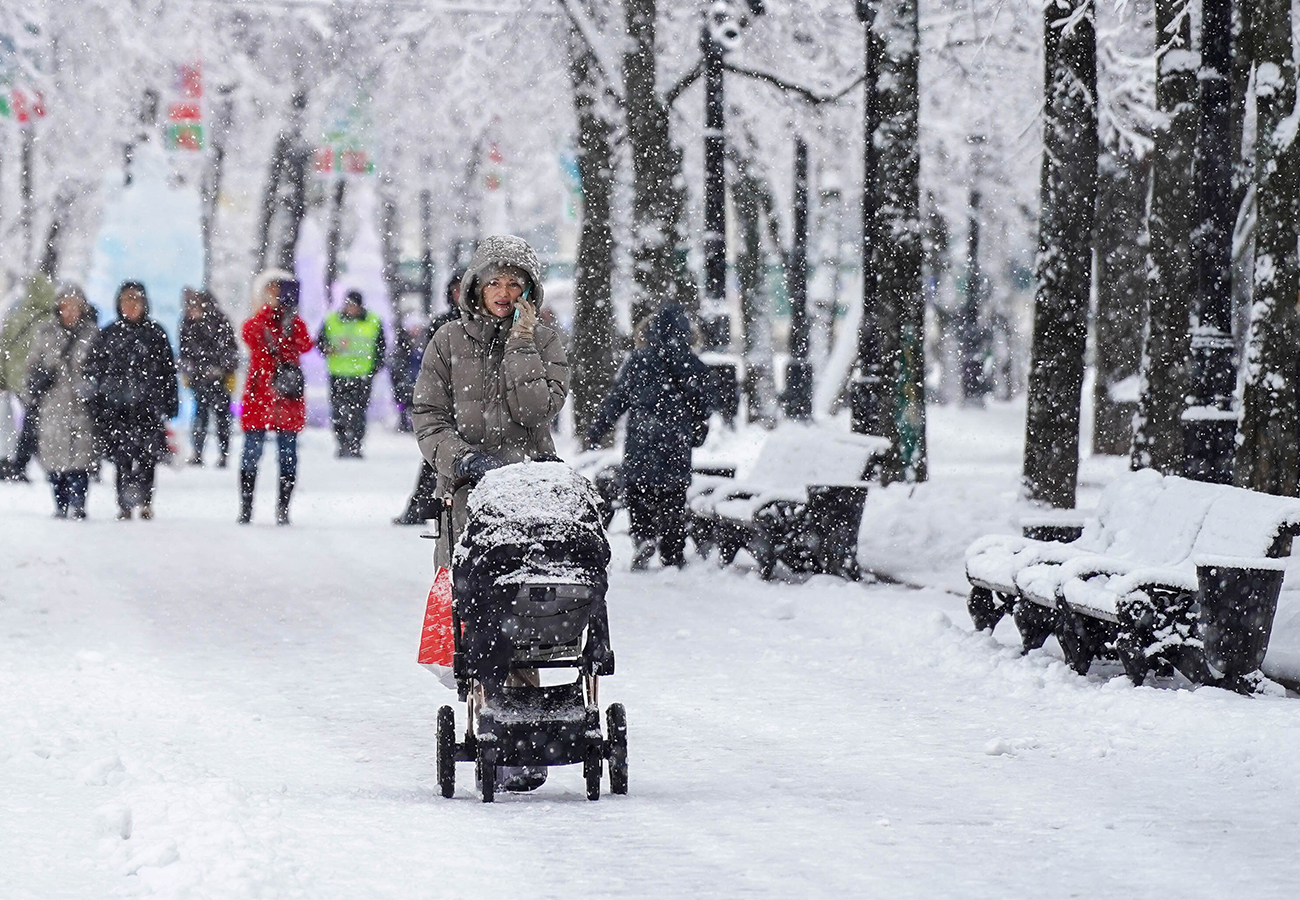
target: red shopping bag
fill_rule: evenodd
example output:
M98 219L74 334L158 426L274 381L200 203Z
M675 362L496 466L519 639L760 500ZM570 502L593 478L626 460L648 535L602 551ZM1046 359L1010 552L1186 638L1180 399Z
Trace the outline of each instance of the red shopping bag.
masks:
M417 662L435 674L444 685L454 689L453 660L454 652L451 575L449 568L439 567L428 596Z

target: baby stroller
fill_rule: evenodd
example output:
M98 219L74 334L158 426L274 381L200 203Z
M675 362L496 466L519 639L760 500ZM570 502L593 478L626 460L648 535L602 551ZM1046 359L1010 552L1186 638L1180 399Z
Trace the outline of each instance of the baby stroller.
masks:
M602 734L598 687L599 677L615 672L605 602L609 548L602 526L600 500L589 482L560 462L528 462L491 470L469 494L466 527L452 555L452 668L459 699L468 705L464 739L457 741L454 709L443 705L437 716L437 777L443 797L454 796L456 762L474 762L477 789L485 803L494 801L500 766L545 774L545 767L582 763L588 800L599 800L603 765L608 761L611 792L625 795L628 784L626 717L622 704L611 704L606 712L606 734ZM574 669L574 680L543 687L540 670ZM449 541L448 506L444 505L439 534Z

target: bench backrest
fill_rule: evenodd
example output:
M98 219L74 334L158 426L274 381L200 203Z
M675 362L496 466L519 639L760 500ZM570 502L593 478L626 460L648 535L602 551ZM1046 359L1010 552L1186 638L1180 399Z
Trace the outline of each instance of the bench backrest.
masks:
M1174 477L1164 477L1151 469L1122 475L1107 487L1098 506L1097 518L1086 525L1078 546L1093 552L1155 566L1173 565L1187 558L1214 502L1221 494L1221 487Z
M1300 499L1276 496L1234 487L1219 486L1216 498L1197 537L1192 555L1251 557L1283 555L1290 550L1285 539L1293 534L1300 525Z
M884 438L817 426L784 422L766 437L762 448L744 481L776 487L801 489L809 484L848 484L863 481L872 466L874 458L888 451L890 445Z

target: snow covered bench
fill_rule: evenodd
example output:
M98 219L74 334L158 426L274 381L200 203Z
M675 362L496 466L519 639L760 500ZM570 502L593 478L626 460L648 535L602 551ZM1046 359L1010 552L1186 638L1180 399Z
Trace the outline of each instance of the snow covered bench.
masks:
M857 579L856 545L868 479L889 447L887 439L810 425L788 422L770 433L748 474L742 479L696 475L688 497L691 517L690 534L702 555L717 545L724 565L732 562L740 549L746 549L758 564L761 576L769 579L778 561L795 571L824 572Z
M1063 542L1011 536L989 536L978 541L967 551L967 575L972 587L968 605L977 628L990 628L1010 609L1027 649L1037 648L1053 633L1071 665L1082 674L1096 656L1117 656L1134 682L1140 683L1149 669L1179 668L1195 680L1213 680L1221 648L1205 642L1216 634L1215 616L1233 616L1232 610L1214 611L1227 595L1236 592L1236 603L1267 609L1270 625L1281 577L1279 558L1290 554L1291 537L1300 529L1300 500L1188 480L1147 470L1128 474L1108 486L1095 514L1076 541ZM1265 629L1260 655L1268 644Z

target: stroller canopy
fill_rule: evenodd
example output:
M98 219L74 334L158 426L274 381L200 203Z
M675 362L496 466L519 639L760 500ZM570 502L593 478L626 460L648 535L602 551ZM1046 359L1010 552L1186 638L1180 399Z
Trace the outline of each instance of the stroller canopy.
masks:
M590 482L561 462L524 462L489 471L470 494L467 506L467 525L455 549L454 566L459 567L473 558L507 549L518 550L521 562L527 559L535 564L523 566L537 576L548 570L550 575L577 574L573 569L605 568L610 553L600 514L601 500Z

